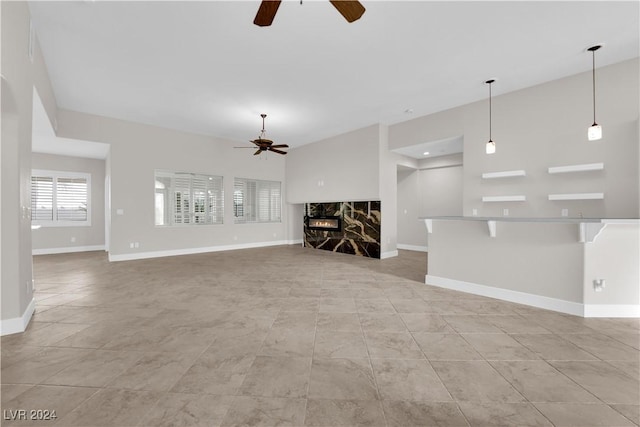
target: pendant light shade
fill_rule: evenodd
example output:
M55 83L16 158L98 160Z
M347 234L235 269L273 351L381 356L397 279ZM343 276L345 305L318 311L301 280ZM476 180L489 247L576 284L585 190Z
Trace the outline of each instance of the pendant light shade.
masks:
M485 147L486 154L492 154L496 152L496 145L492 138L492 99L491 84L496 80L491 79L484 82L489 85L489 139L486 144Z
M593 100L593 124L588 128L588 132L587 136L589 141L593 141L598 140L602 138L602 128L596 121L596 91L595 56L595 52L603 46L600 45L596 45L586 49L592 53L592 78Z

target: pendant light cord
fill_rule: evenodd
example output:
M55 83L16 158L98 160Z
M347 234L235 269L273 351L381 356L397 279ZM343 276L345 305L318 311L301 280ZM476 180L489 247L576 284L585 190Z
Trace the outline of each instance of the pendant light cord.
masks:
M595 67L595 50L592 50L592 74L593 96L593 125L596 125L596 81L595 72L596 74Z
M489 85L490 98L489 99L489 130L490 136L489 141L493 142L492 141L492 82L490 82Z

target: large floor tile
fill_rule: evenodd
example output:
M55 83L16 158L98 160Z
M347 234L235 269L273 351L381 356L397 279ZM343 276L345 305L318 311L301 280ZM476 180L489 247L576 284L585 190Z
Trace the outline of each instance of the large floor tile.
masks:
M271 397L296 398L302 398L306 397L311 366L311 358L305 358L273 357L261 356L257 356L247 374L239 391L240 394L245 395Z
M97 388L81 387L47 386L35 386L20 394L14 398L3 404L3 426L19 425L23 426L52 425L69 414L75 408L99 390ZM28 410L24 420L7 418L7 411L11 411L15 414L19 410ZM44 410L49 419L38 420L37 418L32 417L31 410Z
M500 333L503 331L496 326L485 317L478 315L446 315L442 317L454 330L460 333Z
M12 364L5 368L3 367L1 372L1 376L3 384L37 384L42 382L64 369L70 367L78 360L92 352L92 350L85 349L63 348L55 348L49 347L40 351L35 355L21 362Z
M236 393L242 384L246 374L253 363L255 357L253 354L245 355L220 355L213 353L203 353L194 363L172 388L171 391L181 393L202 393L224 395L232 395Z
M452 402L424 402L394 401L386 400L382 402L388 425L393 427L453 426L458 427L469 426L464 416L460 411L457 404Z
M361 331L360 321L357 313L327 313L323 312L318 314L316 327L318 331Z
M359 314L362 328L365 332L406 332L407 328L399 315L395 313L363 313Z
M498 361L490 363L518 391L531 402L578 402L582 403L599 402L597 398L546 362L542 361Z
M425 357L409 332L398 333L394 332L366 332L365 337L370 356L372 358L416 359L421 359Z
M138 425L143 426L166 427L216 427L220 425L229 408L236 397L230 396L198 395L172 393L168 393L161 397L156 404L146 415Z
M305 410L305 399L292 399L240 396L235 399L220 425L224 427L241 427L250 426L263 427L280 426L285 427L289 426L294 427L302 426L304 422Z
M315 339L314 357L321 358L368 358L368 353L362 332L328 331L317 331Z
M451 396L438 377L427 360L377 359L372 359L372 364L378 387L382 399L389 400L424 401L435 401L442 402L452 400Z
M554 425L559 426L592 427L592 426L611 427L615 426L618 427L631 426L635 425L625 417L607 405L601 404L560 403L559 403L536 403L535 405L542 414L550 420Z
M315 333L314 329L282 328L273 328L269 333L265 339L259 354L267 356L298 357L311 357L313 353Z
M111 388L115 388L137 390L162 391L168 391L186 372L194 363L199 356L194 353L163 353L153 353L145 354L131 366L106 385Z
M457 361L453 362L430 362L447 389L456 401L489 402L513 403L526 401L521 394L514 389L488 362L480 361Z
M563 338L602 360L620 360L637 361L639 354L638 350L605 335L599 334L562 334Z
M432 361L475 360L482 360L482 356L466 341L459 334L421 333L412 333L420 348L428 359Z
M312 365L309 388L308 398L352 400L374 400L379 398L374 376L370 365L368 359L314 359Z
M371 400L340 400L318 399L308 399L306 409L305 426L369 426L373 427L378 426L382 427L386 425L383 411L379 401Z
M455 331L444 319L441 315L417 313L402 313L400 315L409 331L414 332L448 333L455 333Z
M532 360L539 359L537 355L508 335L503 333L485 334L461 334L462 337L469 343L487 360Z
M58 419L57 425L64 426L93 426L97 427L106 426L116 426L125 427L138 425L141 419L155 404L162 395L156 392L107 389L102 389L83 402L75 409L65 416Z
M598 361L594 362L582 361L571 362L563 361L555 361L550 363L561 372L566 375L603 401L610 404L637 404L640 400L640 383L638 379L627 376L619 370L606 362Z
M471 426L553 426L531 403L490 403L460 402L460 407Z
M112 380L131 366L142 356L142 353L101 350L96 350L78 360L73 364L42 382L43 384L92 387L102 387Z
M572 343L557 335L547 334L516 334L511 336L523 345L540 357L546 360L597 360L596 357Z

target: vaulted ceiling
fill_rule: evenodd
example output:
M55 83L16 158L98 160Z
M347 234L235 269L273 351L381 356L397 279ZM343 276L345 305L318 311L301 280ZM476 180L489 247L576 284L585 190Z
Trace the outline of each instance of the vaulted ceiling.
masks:
M30 3L33 21L41 45L58 104L62 108L242 141L256 138L261 128L260 113L267 113L267 137L294 147L376 123L393 124L488 97L484 80L495 77L494 96L591 69L591 55L584 50L593 44L605 44L597 57L598 67L639 56L639 2L602 1L471 1L361 1L367 10L361 19L349 25L327 0L283 2L271 27L257 27L252 23L260 1L131 2L89 1Z

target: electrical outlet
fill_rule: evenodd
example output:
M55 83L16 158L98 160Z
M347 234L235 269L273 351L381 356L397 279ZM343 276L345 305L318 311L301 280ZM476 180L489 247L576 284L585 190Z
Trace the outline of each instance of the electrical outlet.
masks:
M72 243L75 243L76 241L76 237L71 237L71 239L70 239Z
M478 211L475 207L473 210L472 208L472 216L476 216L478 215Z
M568 217L569 213L567 208L561 210L561 216L564 217Z
M503 211L503 216L509 216L509 210L508 208L504 208Z
M605 287L606 287L606 283L605 279L596 279L593 281L594 291L597 292L602 292Z
M132 250L134 247L134 243L132 242L130 242L129 246Z
M135 248L139 248L139 242L135 242L134 245Z

